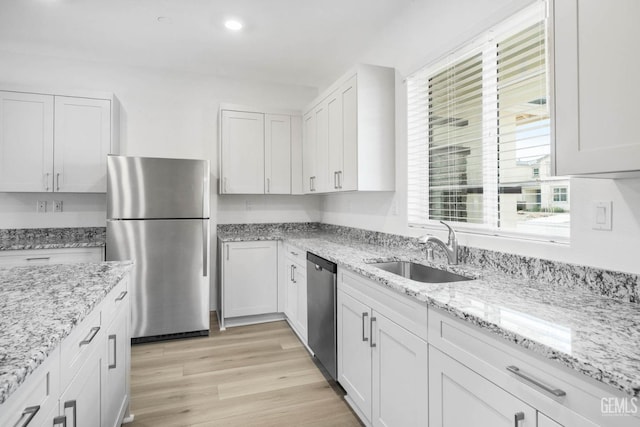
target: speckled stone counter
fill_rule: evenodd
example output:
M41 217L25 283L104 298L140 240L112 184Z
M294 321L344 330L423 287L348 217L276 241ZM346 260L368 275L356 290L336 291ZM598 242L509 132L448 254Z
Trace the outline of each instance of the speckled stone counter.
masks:
M85 227L83 228L46 228L24 229L0 229L0 251L32 249L50 249L65 248L88 247L101 247L105 245L106 235L106 227Z
M508 274L496 267L496 262L463 263L454 267L439 261L428 263L420 246L415 244L415 239L406 239L404 244L398 243L401 239L386 238L389 242L376 242L329 228L309 229L302 227L293 231L257 232L250 228L224 226L218 230L218 238L224 241L281 240L318 255L381 284L492 332L531 351L618 389L632 396L640 396L640 304L610 297L592 291L589 286L565 285L564 280L583 278L580 274L573 276L569 273L550 281L548 275ZM446 283L419 283L379 269L368 263L407 259L475 278L469 281ZM554 267L564 272L586 267L565 265ZM623 274L624 279L636 287L638 278L633 275ZM512 265L513 270L526 270L533 267ZM521 257L524 263L532 260ZM519 262L516 256L512 262Z
M108 293L131 269L132 263L127 261L81 264L18 267L0 269L0 405L8 398L60 343L104 298Z

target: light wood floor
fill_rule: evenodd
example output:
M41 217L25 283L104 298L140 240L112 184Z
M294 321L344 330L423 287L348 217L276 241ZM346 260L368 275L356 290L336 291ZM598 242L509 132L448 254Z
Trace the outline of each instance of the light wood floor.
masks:
M132 411L136 418L130 427L203 426L361 426L360 422L347 405L341 394L327 382L305 349L285 321L231 328L223 332L218 331L217 319L212 315L210 336L198 338L137 345L132 346L131 377Z

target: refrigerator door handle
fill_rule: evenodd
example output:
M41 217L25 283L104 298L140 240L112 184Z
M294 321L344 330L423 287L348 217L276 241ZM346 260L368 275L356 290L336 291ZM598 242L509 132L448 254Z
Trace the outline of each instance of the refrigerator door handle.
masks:
M208 229L209 231L208 222L210 220L203 220L202 230L203 246L203 277L208 277L208 256L209 258L208 249L208 242L209 234Z

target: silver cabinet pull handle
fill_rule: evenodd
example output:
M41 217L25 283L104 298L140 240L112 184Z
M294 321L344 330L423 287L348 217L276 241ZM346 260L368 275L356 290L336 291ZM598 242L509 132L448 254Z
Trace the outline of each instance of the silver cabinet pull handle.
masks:
M292 283L296 283L294 281L294 266L293 263L290 267L290 280Z
M58 416L53 419L53 425L54 427L60 425L63 427L66 427L66 416Z
M336 170L334 173L334 189L338 189L339 188L338 185L338 173Z
M338 188L341 189L342 189L343 184L342 186L343 179L342 177L343 173L342 171L338 171Z
M50 260L50 257L46 256L48 257L30 257L26 258L26 261L45 260Z
M266 182L267 184L267 193L270 193L270 178L267 178Z
M44 186L46 191L49 191L49 177L50 173L45 173L44 176Z
M514 427L519 427L522 420L523 422L525 418L525 414L522 412L518 412L514 414Z
M77 427L77 417L76 404L76 400L71 400L64 403L64 410L66 413L66 409L70 408L72 409L73 417L73 427Z
M292 265L293 269L293 283L297 283L297 281L295 279L295 272L297 268L295 265Z
M115 298L115 301L120 301L124 299L128 292L126 291L122 291L119 296Z
M56 191L59 191L60 189L60 182L59 184L60 173L58 173L60 172L56 173Z
M507 367L506 369L514 374L519 377L528 382L557 397L561 397L566 395L566 392L560 389L555 388L548 386L537 380L525 374L517 367L512 365Z
M33 406L25 408L22 413L20 418L13 427L24 427L28 426L31 421L40 409L39 405L35 406Z
M100 329L100 327L98 326L92 328L86 338L79 343L79 346L82 346L91 343L91 342L95 337Z
M290 252L291 254L295 256L298 256L298 253L291 251Z
M371 317L370 322L370 338L371 336L370 343L370 347L376 347L376 343L374 343L374 338L373 340L374 335L374 331L373 326L374 322L376 322L376 317Z
M365 331L366 317L368 317L368 313L367 312L363 312L362 315L362 341L365 342L369 340L367 336L366 338Z
M113 335L109 335L108 338L109 341L113 340L113 364L108 364L108 369L115 369L117 366L117 337L114 333Z

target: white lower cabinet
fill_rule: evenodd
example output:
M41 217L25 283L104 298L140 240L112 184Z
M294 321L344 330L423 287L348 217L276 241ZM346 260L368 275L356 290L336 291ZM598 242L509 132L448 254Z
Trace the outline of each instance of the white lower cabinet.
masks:
M300 262L304 260L300 255L303 251L288 247L285 256L286 293L284 312L291 326L303 342L307 344L308 332L307 307L307 292L306 265ZM295 255L288 253L294 250Z
M130 355L130 332L129 293L123 289L114 300L116 306L114 315L110 316L112 320L104 337L106 341L106 356L103 364L104 392L102 399L102 427L115 427L120 425L126 413L129 400L129 387Z
M104 351L99 351L104 348L100 343L94 348L91 357L87 360L63 393L60 398L59 409L60 415L66 419L66 426L83 427L101 427L101 378L102 364L104 361Z
M429 308L429 402L431 427L472 425L482 427L506 426L529 427L593 427L597 426L618 427L637 427L640 423L637 415L613 416L603 413L602 408L603 399L616 398L620 401L630 398L609 387L602 385L558 364L539 359L532 354L465 322L439 310Z
M489 427L510 427L514 426L523 427L536 427L536 410L465 366L429 345L429 426L434 427L453 427L466 426Z
M356 289L350 287L343 272L339 284L337 307L338 315L338 381L347 393L346 399L365 423L375 426L397 427L428 426L428 364L428 347L426 341L393 321L394 315L392 310L382 314L377 308L384 309L386 295L382 295L383 300L374 300L364 296ZM348 280L367 280L349 274ZM423 311L426 316L426 307L422 306ZM398 302L391 300L392 305Z
M228 242L223 245L222 279L223 317L227 318L274 313L278 312L278 282L277 241L250 241L248 242Z

